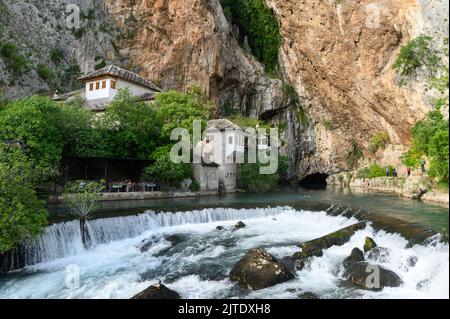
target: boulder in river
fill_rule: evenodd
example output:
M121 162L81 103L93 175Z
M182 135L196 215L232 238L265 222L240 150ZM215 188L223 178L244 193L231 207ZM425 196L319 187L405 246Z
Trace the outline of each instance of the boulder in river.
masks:
M355 262L347 265L344 275L350 283L362 289L375 291L379 291L386 287L399 287L403 283L400 277L392 271L377 265L372 265L366 262Z
M222 226L218 226L217 225L216 230L220 231L224 230L224 227Z
M375 241L371 238L370 237L366 237L365 239L364 248L364 252L366 253L370 251L376 247L377 247L377 245Z
M294 278L294 274L280 261L263 249L252 249L239 261L234 266L230 274L230 279L235 282L238 282L241 286L251 290L257 290L266 288L290 280Z
M246 223L245 225L242 221L240 221L234 226L236 231L238 229L244 228L246 227Z
M348 257L344 259L343 264L345 268L354 263L361 262L365 261L364 260L364 253L358 248L354 248L351 253Z
M131 298L134 299L181 299L180 295L177 292L170 289L163 285L164 284L158 283L160 284L150 286L150 287L138 294Z
M323 255L323 249L326 249L336 245L340 246L344 244L352 237L354 233L358 230L364 229L366 226L365 222L359 222L359 223L352 225L329 234L320 238L305 242L300 245L302 251L300 254L296 254L293 256L297 258L302 257L310 257L315 256L319 257Z

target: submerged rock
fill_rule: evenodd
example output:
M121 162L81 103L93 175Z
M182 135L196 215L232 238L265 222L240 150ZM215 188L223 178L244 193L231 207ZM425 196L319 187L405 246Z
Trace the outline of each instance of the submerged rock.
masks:
M375 241L371 238L370 237L366 237L365 239L364 248L364 252L366 253L370 251L376 247L377 247L377 245Z
M183 241L185 239L180 235L176 235L177 234L173 235L167 236L166 235L165 240L168 241L174 246Z
M160 284L150 286L150 287L138 294L131 298L132 299L180 299L181 297L177 292L170 289L160 283Z
M239 229L244 228L246 227L246 223L245 225L242 221L240 221L234 226L236 230Z
M301 253L294 254L294 258L302 258L315 256L319 257L323 255L323 249L326 249L336 245L340 246L344 244L352 237L354 233L358 230L364 229L367 225L363 222L358 223L329 234L320 238L310 241L302 243L300 246L302 250Z
M217 226L216 229L217 230L221 231L225 229L224 228L223 226Z
M299 300L300 299L306 299L311 300L315 299L319 299L321 298L317 295L311 292L304 292L302 293L297 296Z
M351 253L348 257L344 259L343 264L345 268L346 268L352 264L355 263L364 261L364 253L358 248L354 248Z
M399 276L392 271L377 265L371 265L365 262L355 262L347 265L344 275L350 283L362 289L375 291L379 291L386 287L399 287L403 282ZM377 271L374 271L377 267L379 271L379 277L376 276Z
M409 257L407 262L408 266L412 267L416 267L414 266L416 265L418 261L418 257L414 256L410 257Z
M238 282L241 286L251 290L257 290L266 288L289 280L294 278L293 273L280 261L263 249L252 249L239 261L235 265L230 273L230 279L235 282Z

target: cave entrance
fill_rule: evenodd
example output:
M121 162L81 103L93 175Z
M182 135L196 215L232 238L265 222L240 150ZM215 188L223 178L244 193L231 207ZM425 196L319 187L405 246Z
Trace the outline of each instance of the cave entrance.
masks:
M315 173L317 174L312 174L308 175L303 179L300 182L300 186L301 186L307 189L324 189L328 186L327 185L326 179L328 178L328 174L327 174Z

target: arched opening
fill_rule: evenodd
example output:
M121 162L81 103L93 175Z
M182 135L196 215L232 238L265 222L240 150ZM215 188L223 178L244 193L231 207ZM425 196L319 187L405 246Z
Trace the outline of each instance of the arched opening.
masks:
M317 174L311 174L306 176L305 178L300 181L300 186L301 186L308 189L325 189L327 185L326 179L328 178L328 174L315 173Z

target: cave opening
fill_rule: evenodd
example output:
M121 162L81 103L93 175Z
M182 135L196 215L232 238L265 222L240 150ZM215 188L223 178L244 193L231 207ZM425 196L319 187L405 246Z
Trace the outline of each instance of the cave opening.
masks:
M316 173L315 174L311 174L302 179L299 184L304 188L309 189L324 189L328 186L327 185L326 179L328 178L328 174Z

